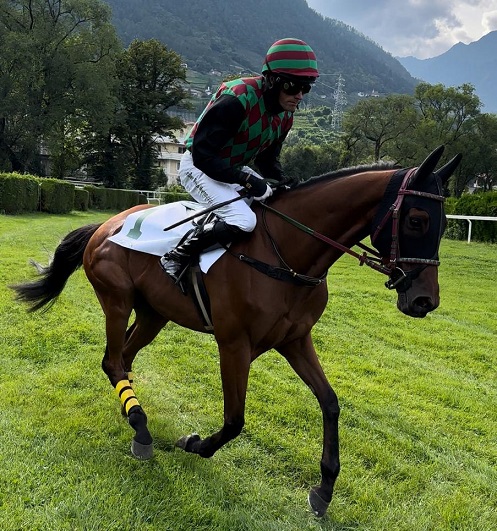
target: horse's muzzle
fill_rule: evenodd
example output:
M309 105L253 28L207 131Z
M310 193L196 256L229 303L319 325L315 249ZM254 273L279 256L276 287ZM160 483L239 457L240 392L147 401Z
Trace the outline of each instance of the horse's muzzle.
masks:
M400 311L406 315L416 318L423 318L430 312L438 308L439 302L438 296L435 301L431 296L418 296L411 300L407 292L403 292L398 294L397 306Z

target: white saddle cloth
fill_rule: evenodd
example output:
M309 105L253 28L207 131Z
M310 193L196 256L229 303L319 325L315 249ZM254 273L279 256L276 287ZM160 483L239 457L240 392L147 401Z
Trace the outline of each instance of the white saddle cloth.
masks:
M187 201L181 201L155 207L130 214L126 219L120 232L108 239L119 245L132 250L154 255L161 256L173 249L179 242L187 231L194 227L192 222L187 222L167 231L162 230L166 227L184 219L205 208L198 203ZM224 247L202 254L200 260L200 268L205 273L225 252Z

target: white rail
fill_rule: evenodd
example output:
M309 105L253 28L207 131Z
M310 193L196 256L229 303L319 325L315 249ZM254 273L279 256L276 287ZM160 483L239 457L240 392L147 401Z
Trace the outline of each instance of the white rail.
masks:
M446 217L450 219L462 219L468 221L468 236L467 243L471 243L472 227L472 220L485 221L497 221L497 217L479 216L456 215L447 215Z

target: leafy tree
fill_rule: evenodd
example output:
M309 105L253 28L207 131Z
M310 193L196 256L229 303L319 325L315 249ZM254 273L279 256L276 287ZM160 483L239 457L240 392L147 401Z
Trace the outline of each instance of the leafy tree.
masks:
M285 173L288 175L297 177L301 180L307 179L313 176L320 175L338 169L341 165L343 154L338 143L329 143L331 144L313 145L298 144L290 146L285 146L281 154L280 160Z
M497 184L497 116L490 114L480 114L475 117L472 124L474 128L471 135L465 136L464 145L458 144L457 148L463 153L463 158L459 170L453 177L450 182L450 190L452 195L460 197L470 182L476 180L478 185L482 187L482 191L492 191L492 187Z
M418 118L414 105L413 97L406 95L390 95L384 98L368 98L360 101L349 111L345 114L343 122L343 140L355 162L365 162L369 160L378 161L384 157L398 161L405 153L401 152L406 148L404 139L412 134L418 123Z
M119 106L116 113L113 131L117 139L126 147L132 162L132 186L137 189L151 189L154 185L154 169L155 155L154 138L158 135L172 135L174 130L183 127L183 122L180 118L167 115L167 109L173 106L182 106L188 94L184 87L186 80L186 72L180 56L167 48L156 40L140 41L135 40L122 54L117 63L117 71L120 83L119 94Z
M110 9L98 0L0 0L0 163L4 169L42 173L39 156L43 145L54 153L54 167L64 171L64 165L61 160L71 134L73 139L72 148L76 148L78 131L89 124L102 127L112 110L110 89L113 75L113 55L120 47L110 20Z

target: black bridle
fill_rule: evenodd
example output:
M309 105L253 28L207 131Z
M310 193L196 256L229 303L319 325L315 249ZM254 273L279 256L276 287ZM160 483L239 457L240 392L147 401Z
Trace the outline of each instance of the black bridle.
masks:
M361 243L357 245L366 252L360 254L349 248L304 225L283 213L261 202L263 209L263 215L265 228L280 259L290 272L296 275L283 260L272 237L269 233L265 218L265 211L270 211L300 230L333 247L358 259L361 266L365 264L375 270L388 276L389 278L385 285L388 289L395 289L399 292L404 292L409 289L412 283L426 267L431 265L439 266L438 253L438 244L437 250L432 258L402 257L400 253L400 233L399 226L401 209L405 196L416 196L443 203L446 199L441 195L440 186L437 181L438 194L409 189L408 184L418 168L412 168L406 172L399 189L395 200L377 226L371 236L373 245L378 237L385 229L388 222L392 220L390 252L389 257L384 257L376 251ZM415 268L406 272L399 264L420 264ZM441 220L438 232L438 242L440 242L443 227ZM321 283L323 279L314 279L318 281L314 285Z

